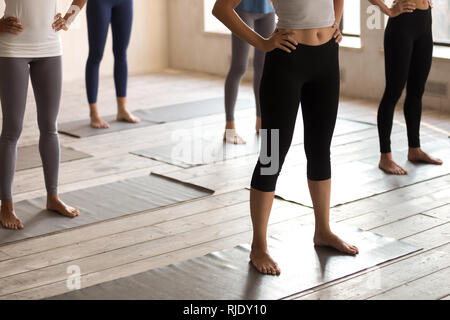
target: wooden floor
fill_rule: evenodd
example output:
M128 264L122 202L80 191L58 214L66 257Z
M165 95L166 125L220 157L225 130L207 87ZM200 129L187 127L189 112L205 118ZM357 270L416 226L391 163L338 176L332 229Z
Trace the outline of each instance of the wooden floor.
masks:
M60 233L0 246L0 299L39 299L67 292L68 266L81 267L83 287L111 280L249 242L252 237L247 188L256 159L255 155L200 167L185 169L131 155L128 152L163 144L170 138L174 130L202 125L204 130L223 127L223 115L217 115L200 119L190 120L82 139L61 136L62 145L90 154L92 158L61 164L60 193L156 172L165 174L214 189L215 196L151 212L147 212ZM450 299L450 174L333 208L332 221L358 227L420 246L423 250L415 254L290 297L296 299ZM170 70L161 73L130 78L129 106L132 110L216 97L223 95L223 79L199 74L190 74ZM313 222L312 209L277 199L270 222L270 234L285 232ZM82 82L65 83L60 122L83 119L88 115ZM341 157L351 158L362 152L367 155L367 145L376 144L377 134L375 128L334 139L333 150ZM45 195L41 168L16 172L14 191L16 201ZM447 139L450 134L450 116L426 110L423 117L422 137L426 140ZM342 99L340 117L373 123L376 119L376 102ZM36 144L38 140L34 101L30 96L23 135L20 142L21 146ZM104 114L113 114L115 106L112 78L102 81L100 105ZM401 108L398 108L393 136L394 146L405 148L406 136ZM236 114L243 124L254 119L253 110L244 110ZM246 83L240 93L242 97L252 98L252 88ZM346 141L352 144L350 153L345 152ZM372 148L370 152L377 155L377 148Z

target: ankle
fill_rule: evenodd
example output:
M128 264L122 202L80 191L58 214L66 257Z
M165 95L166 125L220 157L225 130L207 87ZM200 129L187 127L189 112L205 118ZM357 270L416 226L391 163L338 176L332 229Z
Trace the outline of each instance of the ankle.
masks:
M57 194L48 194L47 197L47 203L54 203L59 201L59 198Z
M331 228L328 226L324 226L320 227L316 227L315 230L315 236L320 237L320 236L324 236L332 234Z
M391 161L393 160L392 153L390 152L386 153L381 153L380 159L383 161L384 159L384 161L388 160Z
M91 111L90 113L90 117L92 118L96 118L96 119L100 118L100 116L98 112L99 111Z
M234 130L236 129L235 122L233 121L231 122L227 121L226 124L226 128L224 129L229 130Z
M408 149L408 153L411 154L416 154L422 152L422 151L420 147L411 147Z
M257 241L253 240L251 247L252 252L260 253L264 253L268 252L267 242L265 241Z
M1 207L2 211L13 211L14 209L13 201L2 201L1 203Z

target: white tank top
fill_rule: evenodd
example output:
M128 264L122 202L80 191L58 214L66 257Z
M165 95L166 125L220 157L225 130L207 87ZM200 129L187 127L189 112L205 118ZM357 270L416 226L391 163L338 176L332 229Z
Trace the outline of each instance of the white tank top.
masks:
M272 0L277 15L279 19L277 27L281 29L304 29L323 28L332 26L335 22L334 0Z
M60 37L52 28L52 24L54 21L54 17L57 13L58 9L57 0L4 0L6 5L4 17L15 17L19 19L24 28L22 32L18 35L6 33L0 33L0 57L31 58L51 57L62 55L62 47Z

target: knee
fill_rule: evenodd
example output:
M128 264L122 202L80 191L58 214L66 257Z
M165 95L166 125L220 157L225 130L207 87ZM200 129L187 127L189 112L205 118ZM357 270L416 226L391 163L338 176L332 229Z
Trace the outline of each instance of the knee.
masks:
M44 120L40 120L38 124L41 137L43 136L52 137L57 136L58 134L57 126L55 122L54 121Z
M381 106L382 109L388 107L393 109L400 98L402 94L403 90L404 89L391 88L387 88L385 91L383 98L383 102Z
M246 64L248 63L238 62L233 62L230 69L230 73L229 74L233 77L240 79L243 77L247 70L248 65Z
M20 125L10 125L6 126L4 125L1 136L1 139L10 143L16 143L19 139L22 132L22 126Z
M413 84L408 84L406 92L406 98L409 99L421 99L425 91L425 84L421 85Z
M90 48L88 59L88 64L95 65L99 65L101 62L103 58L103 53L101 50L91 49Z
M307 164L307 176L309 180L314 181L320 181L327 180L331 178L331 159L330 152L329 148L320 150L318 149L306 150Z
M254 170L251 182L251 187L256 190L264 192L274 192L276 188L276 184L281 170L281 168L271 168L263 165L259 160Z
M307 170L307 176L309 180L314 181L320 181L329 180L331 177L331 163L330 158L325 158L325 157L315 161L309 160L308 159Z
M280 146L279 150L277 151L271 148L267 149L263 146L258 162L254 170L252 178L251 187L254 189L265 192L271 192L275 191L276 186L278 178L280 174L285 161L286 156L289 148L287 147ZM269 152L265 152L264 150L271 150L270 153L270 156L267 155Z
M122 63L126 63L127 61L127 50L125 50L122 48L115 48L117 47L113 48L113 52L114 56L116 62Z

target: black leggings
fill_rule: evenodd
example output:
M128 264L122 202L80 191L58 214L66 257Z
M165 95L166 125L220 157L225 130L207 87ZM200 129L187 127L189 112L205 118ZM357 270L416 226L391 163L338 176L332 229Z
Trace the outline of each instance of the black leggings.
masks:
M275 190L277 180L292 140L300 102L303 114L305 151L307 158L307 175L309 180L316 181L331 179L330 148L338 111L340 85L338 45L333 38L325 44L318 46L310 46L299 44L293 53L287 53L281 50L277 49L267 54L260 91L263 135L261 155L254 171L251 185L253 189L265 192L271 192Z
M407 82L406 98L404 106L404 114L406 122L409 145L410 148L420 147L420 127L422 108L422 98L432 62L433 43L432 30L432 20L431 9L427 10L416 10L412 13L405 13L395 18L390 18L385 33L385 45L386 89L379 108L378 117L378 126L380 142L380 152L385 153L391 152L391 143L390 138L392 129L395 107Z

